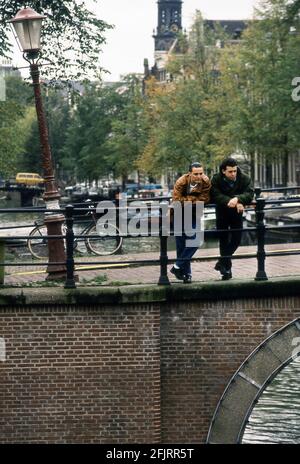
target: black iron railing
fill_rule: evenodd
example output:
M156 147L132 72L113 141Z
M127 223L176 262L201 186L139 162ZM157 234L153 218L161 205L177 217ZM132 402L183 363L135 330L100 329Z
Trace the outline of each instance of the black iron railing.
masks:
M271 226L266 225L265 218L265 211L270 210L282 209L282 203L292 203L287 208L295 208L300 198L271 200L258 196L265 192L273 189L256 189L256 199L246 211L255 211L255 223L253 227L245 227L241 229L235 229L235 231L249 232L256 233L257 252L244 255L237 254L226 258L238 259L257 258L257 271L254 280L267 280L268 278L265 268L267 256L283 256L300 254L300 251L284 251L268 253L265 249L266 233L272 230L287 230L295 229L300 232L300 224L294 224ZM74 241L81 236L74 233L74 219L87 213L97 214L97 205L88 206L84 203L79 205L69 205L59 210L59 212L65 214L66 220L66 233L62 236L44 236L45 241L59 238L65 240L66 246L66 263L51 263L51 265L66 264L66 275L65 288L76 288L74 249ZM168 265L175 262L176 258L168 259L168 235L164 229L163 216L166 212L166 204L159 204L159 224L158 233L148 237L154 236L159 237L160 245L160 251L158 259L136 260L113 260L114 265L148 266L159 265L160 273L158 281L158 285L170 285L167 269ZM0 218L2 213L45 213L45 208L22 208L0 209ZM41 266L50 265L46 259L42 261L20 262L9 263L1 262L0 266L30 266L34 265ZM145 199L135 199L131 201L141 201L145 205L138 208L147 210L149 206L146 201L156 201L169 200L170 196ZM29 235L5 236L0 237L0 241L29 240ZM207 236L216 236L221 232L229 232L226 230L211 229L204 231ZM216 260L220 257L214 256L192 258L192 262ZM109 265L109 261L93 260L92 264L104 266ZM81 261L79 265L91 265L91 261ZM116 206L118 212L117 219L124 207ZM11 226L12 229L31 226ZM88 235L85 238L95 238L98 236ZM291 187L280 190L291 191ZM50 213L58 211L58 210L46 210ZM9 229L9 227L0 227L0 229ZM125 237L136 237L129 234ZM215 205L206 205L211 208Z

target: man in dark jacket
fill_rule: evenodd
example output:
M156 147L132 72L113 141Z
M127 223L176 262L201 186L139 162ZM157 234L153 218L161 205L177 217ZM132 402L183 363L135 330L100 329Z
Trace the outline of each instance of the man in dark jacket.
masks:
M222 280L227 280L232 278L231 266L232 267L231 257L241 243L242 231L237 229L243 229L243 214L245 205L249 205L252 201L254 194L251 179L240 170L235 159L231 158L227 158L220 164L220 172L214 175L212 179L211 196L212 202L216 204L216 223L217 229L225 229L229 232L220 232L219 237L220 254L222 258L216 263L215 268L222 274Z

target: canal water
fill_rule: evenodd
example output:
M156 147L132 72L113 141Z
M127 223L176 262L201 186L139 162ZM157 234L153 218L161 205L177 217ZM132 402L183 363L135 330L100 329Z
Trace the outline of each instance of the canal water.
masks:
M14 233L13 229L2 230L5 227L11 227L23 225L28 227L22 229L16 229L15 233L19 235L28 235L36 220L39 224L43 222L43 214L29 213L24 209L24 213L0 213L0 235L9 235ZM159 237L139 237L129 238L123 237L123 243L122 250L124 254L130 253L147 252L158 252L160 247ZM283 234L276 234L267 231L266 238L266 244L277 243L283 243L300 242L300 234L291 234L287 233ZM205 234L204 244L200 247L204 249L211 248L218 248L218 240L215 234ZM210 208L206 213L204 225L206 230L210 230L215 228L214 209ZM242 236L242 245L256 245L256 233L245 231ZM12 199L7 200L4 195L0 199L0 209L11 208L18 208L20 207L16 200ZM168 241L168 248L170 251L176 249L175 241L174 237L170 237ZM80 230L85 226L75 222L75 233L80 233ZM243 226L247 227L246 220ZM153 219L155 224L156 218Z
M276 376L263 393L253 410L246 427L242 442L244 444L300 444L300 356L288 365Z
M28 235L34 226L35 222L42 223L43 221L43 214L30 212L27 212L25 207L21 213L0 212L0 236L4 236L8 237L13 236L24 236ZM13 198L8 200L3 195L0 199L0 209L12 209L16 208L21 209L19 202ZM11 241L9 245L13 245L14 241Z

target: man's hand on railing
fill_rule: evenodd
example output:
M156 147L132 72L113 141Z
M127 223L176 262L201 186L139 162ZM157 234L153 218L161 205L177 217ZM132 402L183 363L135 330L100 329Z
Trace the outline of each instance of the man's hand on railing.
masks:
M229 201L227 205L229 208L233 208L237 207L238 202L238 198L236 197L233 198L232 197L230 201Z
M245 209L243 205L244 204L238 203L236 206L237 212L241 214L243 213Z

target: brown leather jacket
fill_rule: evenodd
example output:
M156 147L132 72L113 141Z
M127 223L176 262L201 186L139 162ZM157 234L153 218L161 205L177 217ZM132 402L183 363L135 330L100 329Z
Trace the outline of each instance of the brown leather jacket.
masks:
M210 180L205 181L202 179L201 183L197 184L197 186L191 190L190 187L190 181L191 175L189 173L180 177L176 182L174 186L172 198L173 202L176 201L184 202L186 201L190 201L194 203L198 201L202 201L207 204L210 200L210 192L211 184Z

